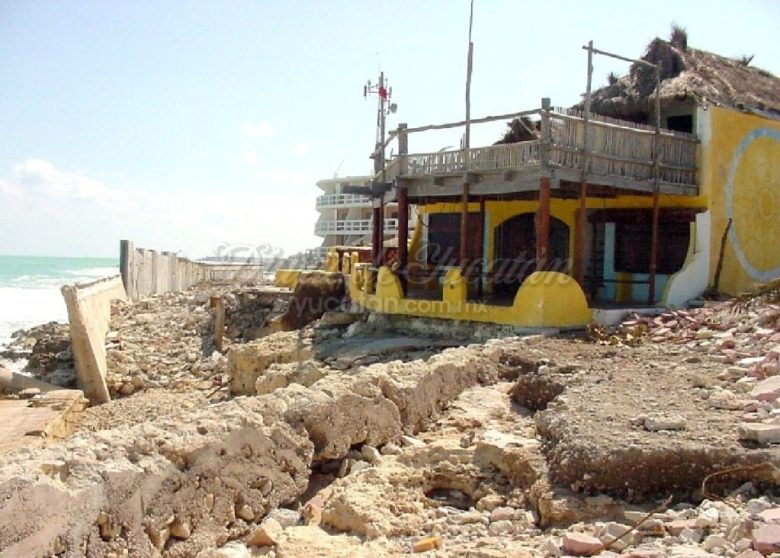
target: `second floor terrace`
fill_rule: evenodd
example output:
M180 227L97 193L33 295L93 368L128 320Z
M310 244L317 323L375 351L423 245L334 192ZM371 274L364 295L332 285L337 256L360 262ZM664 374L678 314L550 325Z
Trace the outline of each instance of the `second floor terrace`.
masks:
M371 207L371 198L367 196L355 194L346 194L338 193L336 194L325 194L318 197L316 201L316 208L319 209L345 208L356 207Z
M401 153L390 161L386 169L387 180L406 180L411 197L457 196L465 176L472 185L472 194L480 195L520 193L537 189L540 177L545 176L555 179L561 188L578 184L583 178L589 184L621 191L649 193L655 189L657 173L659 193L692 196L698 194L697 169L697 137L693 134L662 129L657 134L654 127L592 114L587 117L579 110L547 107L501 117L487 117L483 122L511 116L538 117L539 124L533 140L430 153ZM406 145L408 140L403 136L411 133L457 126L463 122L452 125L436 125L395 131L393 137L401 137L398 145Z
M322 236L334 234L337 235L361 235L370 234L372 230L372 219L354 219L322 220L315 222L315 234ZM395 234L398 229L398 218L384 218L384 232L386 235ZM414 228L414 222L410 220L409 225L410 230Z

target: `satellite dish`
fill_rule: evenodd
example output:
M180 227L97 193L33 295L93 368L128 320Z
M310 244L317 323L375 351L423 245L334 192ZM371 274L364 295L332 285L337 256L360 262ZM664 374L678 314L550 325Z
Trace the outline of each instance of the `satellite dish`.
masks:
M389 111L392 113L396 113L397 111L397 104L395 103L391 103L389 106Z

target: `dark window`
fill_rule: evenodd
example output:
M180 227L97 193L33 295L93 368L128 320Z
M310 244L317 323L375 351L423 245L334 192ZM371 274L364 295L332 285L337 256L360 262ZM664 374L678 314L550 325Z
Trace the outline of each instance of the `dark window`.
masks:
M616 222L615 243L615 271L619 272L640 273L650 273L650 263L652 225L648 219L636 222ZM671 274L680 270L684 264L688 250L690 238L690 226L688 222L673 221L659 222L659 245L657 265L657 274Z
M460 235L461 213L429 213L427 253L428 263L439 266L453 266L459 264L460 250ZM482 228L481 217L480 213L469 213L467 257L471 259L479 258L481 254L482 242L481 232Z
M667 129L683 132L693 133L693 115L680 115L678 116L669 116L667 119Z
M515 293L526 277L536 270L536 234L534 213L524 213L511 217L495 228L495 257L493 271L493 282L494 292L508 294ZM548 250L549 261L546 270L564 271L568 267L569 244L569 227L557 218L551 216Z

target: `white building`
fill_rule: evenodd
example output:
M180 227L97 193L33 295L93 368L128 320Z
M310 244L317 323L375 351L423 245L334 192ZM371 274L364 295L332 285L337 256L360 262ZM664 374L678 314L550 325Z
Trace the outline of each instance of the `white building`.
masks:
M367 185L374 177L366 176L352 176L348 177L319 180L316 184L324 193L317 198L316 205L319 216L315 226L315 234L323 238L322 247L323 253L327 247L344 245L371 246L372 222L372 207L370 198L366 196L342 193L343 186ZM385 207L384 232L386 238L395 238L398 227L398 209L396 203L388 203ZM414 219L410 217L410 230L414 225Z

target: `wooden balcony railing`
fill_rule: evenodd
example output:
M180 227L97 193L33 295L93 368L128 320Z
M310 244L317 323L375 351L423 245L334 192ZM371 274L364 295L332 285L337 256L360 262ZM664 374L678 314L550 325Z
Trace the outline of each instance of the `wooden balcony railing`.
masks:
M585 153L584 137L585 121L581 112L570 109L558 109L534 111L542 118L542 137L537 140L452 151L402 155L395 158L386 169L387 181L397 176L406 178L441 177L468 172L482 173L493 171L520 170L536 166L582 172ZM589 178L608 177L648 183L653 182L656 139L653 127L591 114L588 125L588 167L586 171ZM663 129L659 139L659 183L680 187L681 191L688 193L696 187L696 157L698 140L695 135Z
M467 170L472 171L489 171L510 169L528 165L540 165L539 152L539 140L454 151L446 151L434 153L408 155L400 157L400 175L410 177L432 175L443 175L461 173Z
M591 114L589 124L589 174L629 178L644 181L653 181L655 132L653 127ZM581 112L570 109L559 108L550 112L550 154L549 163L551 167L582 169L584 148L584 120ZM662 129L660 137L660 182L679 185L695 185L697 139L694 135Z

